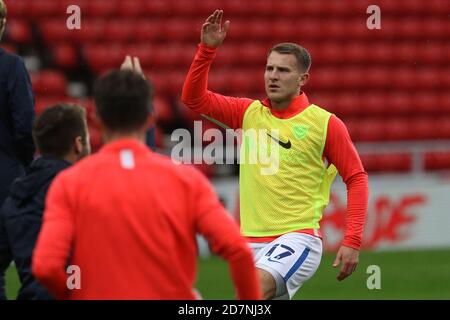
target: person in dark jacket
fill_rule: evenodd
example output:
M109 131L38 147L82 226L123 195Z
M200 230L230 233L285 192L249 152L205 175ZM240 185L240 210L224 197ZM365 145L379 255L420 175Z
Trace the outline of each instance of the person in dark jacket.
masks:
M32 125L35 115L34 100L30 78L23 61L19 56L7 52L0 48L0 205L7 196L9 188L14 180L24 173L24 168L28 166L32 161L35 150L32 137ZM6 25L6 7L3 1L0 0L0 41Z
M15 181L11 187L10 194L4 202L0 210L0 278L4 279L4 274L10 263L14 260L19 276L21 284L17 299L50 299L51 297L45 290L34 278L31 271L31 263L32 253L40 230L44 208L46 193L52 181L58 173L90 153L89 137L84 109L73 105L59 104L45 110L36 121L33 128L33 136L37 147L41 154L26 170L26 174Z

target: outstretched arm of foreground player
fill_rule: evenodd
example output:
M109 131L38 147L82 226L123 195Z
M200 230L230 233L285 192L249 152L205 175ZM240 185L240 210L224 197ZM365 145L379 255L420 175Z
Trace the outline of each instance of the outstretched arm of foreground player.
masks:
M198 49L183 86L182 97L182 102L188 107L197 113L204 114L217 120L232 128L241 128L243 117L246 110L253 101L252 99L231 97L224 96L207 90L208 78L209 69L216 54L217 49L222 43L225 38L230 22L226 21L222 26L222 20L223 12L217 9L212 15L208 17L202 27L201 34L201 42Z
M230 272L237 292L238 299L247 300L261 299L261 291L251 251L246 241L241 235L237 225L223 207L208 180L199 172L194 172L191 177L195 179L194 206L193 211L196 215L196 230L205 237L211 245L212 251L218 254L229 263Z

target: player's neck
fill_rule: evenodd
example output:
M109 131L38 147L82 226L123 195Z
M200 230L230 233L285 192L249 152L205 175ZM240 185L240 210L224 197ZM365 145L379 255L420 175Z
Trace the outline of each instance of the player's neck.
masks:
M126 133L119 132L105 131L103 135L103 141L105 144L108 143L118 140L123 139L132 139L137 140L145 145L146 141L145 136L145 132L137 131Z
M271 107L274 109L280 110L284 110L288 108L292 102L293 99L289 100L287 100L278 102L271 100Z

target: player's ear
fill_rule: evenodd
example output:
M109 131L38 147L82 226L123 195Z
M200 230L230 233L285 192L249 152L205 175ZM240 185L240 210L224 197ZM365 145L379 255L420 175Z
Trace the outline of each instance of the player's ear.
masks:
M74 150L77 155L83 152L83 140L81 136L78 136L75 138L74 147L75 150Z
M309 78L309 74L308 73L305 73L301 74L299 78L299 82L300 86L302 86L306 84Z

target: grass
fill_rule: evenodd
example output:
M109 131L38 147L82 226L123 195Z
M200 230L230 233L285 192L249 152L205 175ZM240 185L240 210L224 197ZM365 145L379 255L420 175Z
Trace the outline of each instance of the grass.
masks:
M446 250L412 251L388 252L362 252L360 256L360 263L358 268L352 276L341 282L335 279L338 271L331 267L334 258L334 254L324 254L321 264L315 275L295 295L294 299L313 299L317 300L330 299L435 299L450 299L450 249ZM196 286L201 293L204 299L234 299L234 291L229 277L227 263L216 257L205 259L200 259L198 279ZM366 271L369 265L378 265L381 270L381 289L369 290L366 286L369 275ZM10 267L7 273L7 296L11 299L16 297L19 284L19 280L14 268Z
M315 275L307 282L303 286L294 297L294 299L313 299L317 300L332 299L368 299L372 300L381 299L450 299L450 250L435 250L431 251L371 252L361 252L360 261L358 268L353 275L341 282L336 280L337 270L331 267L335 254L324 254L321 264ZM201 261L197 286L205 299L234 299L234 291L229 280L226 262L216 258ZM368 265L378 265L381 270L381 289L368 290L367 285L367 280L370 275L366 272Z

